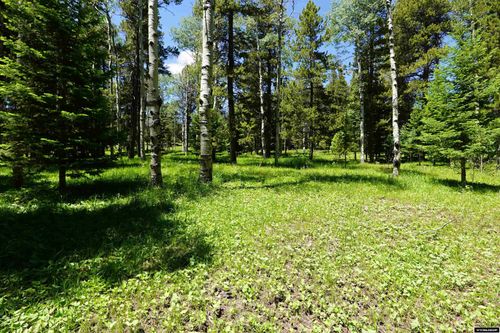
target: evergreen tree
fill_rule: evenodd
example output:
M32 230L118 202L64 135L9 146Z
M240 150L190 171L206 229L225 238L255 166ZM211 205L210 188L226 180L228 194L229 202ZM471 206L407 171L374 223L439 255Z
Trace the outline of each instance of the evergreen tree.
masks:
M9 54L2 58L2 97L7 107L1 111L6 124L3 150L20 162L27 159L41 165L56 165L59 170L59 189L64 189L66 182L66 170L83 168L82 162L102 157L104 153L109 112L103 92L107 79L103 66L107 58L106 47L106 35L102 16L96 9L91 1L69 1L42 0L21 4L16 1L5 1L6 9L6 25L12 33L8 39L4 38L3 43L9 50ZM14 163L13 167L18 173L22 168L22 164Z
M435 78L430 84L427 99L422 118L422 135L424 143L424 150L433 158L445 157L460 162L462 184L466 185L466 160L479 155L497 150L493 143L497 140L498 130L488 133L488 129L492 129L498 116L494 106L499 90L499 75L496 67L490 67L492 54L488 52L487 39L481 30L476 30L457 39L457 45L436 73Z
M383 118L385 111L380 105L379 101L382 90L378 74L380 66L380 47L384 34L384 25L382 20L383 2L379 0L338 0L333 3L331 15L332 28L336 41L347 42L354 46L355 64L358 80L360 123L359 121L360 162L364 163L367 153L372 161L376 158L382 137L376 133L380 130L379 120Z
M400 96L400 119L403 124L407 122L411 111L417 99L422 97L431 78L433 72L439 61L445 54L446 50L443 46L445 36L450 32L450 2L446 0L425 0L421 1L405 0L398 0L395 5L394 14L394 27L396 51L396 57L398 65L398 80Z
M297 76L303 83L309 99L304 118L304 143L308 141L309 149L309 159L313 160L313 154L316 142L315 130L317 126L318 110L318 105L315 101L315 90L322 85L327 64L327 57L325 53L320 51L325 39L325 27L323 18L318 14L319 9L312 0L309 0L301 14L300 14L298 26L296 29L296 36L295 43L296 59L299 64L297 72Z

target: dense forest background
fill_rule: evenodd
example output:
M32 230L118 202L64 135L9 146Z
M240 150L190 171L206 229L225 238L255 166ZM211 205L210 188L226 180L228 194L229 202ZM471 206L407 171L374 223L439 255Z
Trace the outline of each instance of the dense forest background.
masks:
M485 162L499 163L500 136L499 111L499 5L496 1L448 0L410 1L352 0L334 1L328 17L321 17L317 6L310 0L296 20L287 15L291 1L279 0L196 2L192 14L170 32L153 32L160 44L150 49L152 39L147 1L51 0L24 2L0 0L1 15L0 74L0 158L11 167L15 185L22 186L24 177L44 168L57 167L60 175L60 187L64 189L67 169L74 176L97 171L108 157L155 155L178 146L185 152L192 150L205 157L209 174L217 152L229 151L232 164L237 162L238 153L251 152L276 159L292 150L301 151L312 160L316 149L327 150L344 159L353 158L365 162L393 162L396 176L401 162L429 160L435 163L459 163L465 184L467 166L482 168ZM182 51L194 60L178 74L172 75L164 64L166 58ZM332 47L352 47L355 55L353 63L347 64L325 50ZM147 98L155 72L159 77L160 99ZM176 45L163 45L158 35L171 32ZM152 67L151 50L158 52L158 69ZM157 118L147 106L162 105ZM206 91L200 91L204 67L206 71ZM123 16L118 26L113 23L118 12ZM174 5L166 1L159 6Z

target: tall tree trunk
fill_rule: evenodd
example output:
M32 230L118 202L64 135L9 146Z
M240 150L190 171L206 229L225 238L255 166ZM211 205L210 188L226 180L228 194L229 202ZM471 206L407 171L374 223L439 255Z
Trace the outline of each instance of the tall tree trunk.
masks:
M108 69L111 73L113 69L113 55L112 32L112 24L108 8L106 6L105 9L104 8L107 24L107 29L108 51ZM114 85L114 75L109 78L109 91L110 95L113 95L115 90ZM110 143L110 153L112 159L114 156L114 148L113 143ZM111 107L112 108L116 107L115 106L116 101L113 101Z
M260 109L261 123L260 131L261 139L261 149L263 157L266 157L266 150L265 152L266 146L266 121L265 106L264 97L263 82L263 78L262 61L260 53L260 42L257 36L257 53L259 53L258 64L259 86Z
M356 57L358 68L359 91L360 107L360 163L365 163L365 102L364 87L362 65L361 56L361 52L359 42L357 42L356 49Z
M118 59L117 61L118 56L117 55L112 22L110 12L107 3L104 9L106 18L107 25L108 43L108 54L109 52L108 66L110 71L113 71L114 67L114 72L110 79L110 91L111 95L114 95L114 103L116 122L116 129L118 132L121 131L121 117L120 104L119 81L119 69L117 65ZM111 150L113 156L114 154L114 146L115 142L111 142ZM121 146L119 142L120 147L119 152L121 154ZM113 58L115 59L113 64Z
M211 146L212 155L212 164L215 163L216 163L216 159L217 155L216 155L218 147L218 143L216 138L213 134L211 137L212 147ZM213 95L213 101L212 108L210 109L212 113L211 115L213 115L213 112L219 112L219 109L217 95Z
M461 184L464 186L466 186L466 160L465 158L461 158L460 160L461 172Z
M158 0L148 0L148 58L149 66L147 102L147 113L149 120L149 131L151 143L151 160L150 164L151 182L152 186L161 186L163 183L161 165L161 148L160 133L161 129L160 122L160 109L162 102L159 93L158 70L159 62L158 53L159 55L158 34Z
M140 76L140 54L139 47L140 49L139 32L139 25L137 26L136 47L136 57L135 61L136 65L136 76L137 84L136 82L137 89L134 93L135 105L136 105L135 120L135 124L136 128L135 129L136 133L135 140L136 148L138 157L141 157L141 147L140 143L141 137L141 126L140 122L141 116L140 114L141 110L142 97L141 94L142 84Z
M302 152L304 156L306 154L307 144L307 136L308 126L307 122L304 122L302 132L303 136L302 137Z
M276 102L275 125L275 165L277 166L279 161L279 157L281 153L280 140L280 131L281 133L280 124L280 109L281 97L280 93L281 89L281 70L282 64L281 60L282 46L283 15L284 10L283 1L285 0L280 0L279 10L278 25L277 33L278 35L277 58L277 65L276 88Z
M115 85L115 94L114 98L115 98L116 125L116 129L119 134L122 128L122 115L120 101L121 100L120 95L120 69L118 65L118 56L115 41L114 34L112 34L112 40L113 50L115 61L115 71L114 75ZM118 152L121 158L122 146L121 140L118 143Z
M134 68L132 75L132 92L133 96L129 111L128 127L127 142L128 145L127 150L128 157L131 159L135 157L135 152L137 144L137 131L138 127L137 120L137 115L139 107L139 89L138 85L139 81L137 75L137 68ZM137 60L136 63L137 66Z
M212 145L210 131L210 99L212 92L212 67L213 57L212 53L213 31L213 0L203 0L202 43L202 54L201 73L199 117L200 127L200 180L203 182L212 182Z
M272 56L269 49L269 57L266 63L267 64L266 91L265 95L266 109L266 117L265 140L265 145L266 143L265 152L265 157L270 159L271 155L271 116L273 113L272 106L273 108L272 101L272 65L270 60Z
M232 164L237 164L237 149L238 141L236 130L235 117L234 94L234 28L233 26L234 12L231 8L228 12L228 58L227 81L228 114L230 138L230 160Z
M145 133L146 129L145 122L145 94L144 65L144 47L143 24L143 0L138 0L138 18L139 22L138 33L138 40L139 44L138 46L139 58L138 56L139 70L140 101L139 108L139 148L138 153L141 159L145 160Z
M190 122L191 102L190 89L189 84L186 84L186 91L185 96L186 94L185 103L185 111L183 119L182 135L183 145L183 153L187 155L189 148L189 126Z
M392 89L392 114L393 136L393 176L399 176L401 155L400 148L399 120L398 97L397 70L395 56L394 37L392 17L392 13L391 6L392 8L391 0L386 0L387 15L387 19L389 34L389 44L391 73Z
M24 175L23 168L19 163L18 165L17 163L13 165L12 170L12 185L16 188L21 188L24 184Z
M313 161L314 147L314 120L311 120L311 123L309 127L309 160ZM311 78L310 85L310 89L309 87L310 92L309 99L309 104L311 112L312 114L313 112L313 117L311 118L314 118L314 113L313 109L314 105L314 87L312 79Z

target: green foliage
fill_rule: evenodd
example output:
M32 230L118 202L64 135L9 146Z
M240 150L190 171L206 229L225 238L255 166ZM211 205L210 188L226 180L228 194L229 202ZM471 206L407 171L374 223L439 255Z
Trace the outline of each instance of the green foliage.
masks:
M400 101L400 117L405 124L408 120L413 108L423 96L435 69L441 58L446 55L445 38L451 30L451 6L449 0L426 0L422 1L402 0L396 3L393 15L396 51L396 58L398 66Z
M178 27L173 27L171 33L175 42L179 48L192 51L193 52L198 53L201 45L201 19L196 16L189 16L182 19Z
M434 68L443 54L443 50L442 46L444 37L450 32L450 5L449 1L443 0L430 0L420 1L402 0L396 2L394 13L394 22L396 39L395 44L397 48L397 59L400 71L399 75L410 80L417 78L424 81L423 85L427 84ZM415 83L413 89L423 88L417 83Z
M380 19L379 15L384 7L384 2L380 0L334 0L332 7L332 11L330 15L333 31L337 40L347 41L353 44L360 43L367 35L366 33L374 27Z
M36 1L20 4L16 1L4 1L6 8L2 15L9 33L1 38L6 51L0 60L0 75L4 78L0 84L2 135L2 158L17 167L31 166L35 163L45 165L55 165L66 168L78 167L81 162L103 156L108 116L107 103L103 92L107 76L101 68L106 56L105 40L103 32L102 17L98 14L90 1Z
M415 148L424 150L432 160L442 158L455 159L464 158L469 159L479 156L496 156L498 133L495 129L495 113L494 104L499 91L497 67L490 65L492 53L488 52L486 38L479 30L459 41L449 56L441 65L429 87L424 108L415 110L406 135L410 140L408 148Z

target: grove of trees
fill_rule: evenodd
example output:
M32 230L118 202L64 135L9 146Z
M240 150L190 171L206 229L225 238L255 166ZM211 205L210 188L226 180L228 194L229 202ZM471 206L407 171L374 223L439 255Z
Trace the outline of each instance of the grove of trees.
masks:
M465 185L467 165L483 167L486 162L500 164L500 44L499 3L495 1L471 0L334 0L327 16L320 15L320 8L311 0L306 3L296 20L293 15L294 0L204 0L195 2L192 14L170 31L161 32L158 7L175 4L156 0L36 0L30 1L0 0L0 160L11 168L14 186L23 186L26 177L43 169L57 168L59 175L59 189L64 190L68 171L75 176L97 171L107 160L123 156L150 158L151 184L162 185L161 153L180 144L184 153L194 152L200 155L200 181L210 182L217 153L228 151L231 163L236 164L238 154L250 152L274 159L277 166L280 157L292 150L300 151L313 161L315 149L331 150L333 155L346 160L352 156L362 162L393 163L393 176L399 176L401 163L426 160L436 163L457 163L461 170L461 181ZM165 65L166 59L181 52L189 53L195 60L178 74L171 74ZM171 33L177 45L163 45L162 34ZM120 13L120 23L113 19Z

